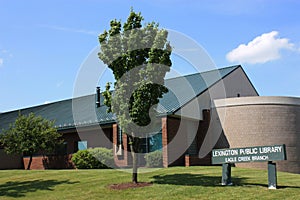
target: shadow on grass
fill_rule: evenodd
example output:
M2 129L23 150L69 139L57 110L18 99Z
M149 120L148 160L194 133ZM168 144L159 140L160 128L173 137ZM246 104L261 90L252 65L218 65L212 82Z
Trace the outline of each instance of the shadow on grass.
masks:
M210 176L198 174L181 173L183 174L174 174L160 175L154 176L152 177L154 178L153 183L160 184L181 185L186 186L216 186L225 187L221 185L221 176ZM239 177L232 177L232 180L233 186L246 186L244 187L251 186L259 186L263 187L268 188L268 184L250 183L246 182L247 178ZM296 186L288 186L280 185L281 184L277 185L277 189L294 188L300 188L300 187Z
M181 185L192 186L221 186L221 177L201 175L202 174L194 174L184 173L182 174L173 174L161 175L153 176L153 179L154 177L153 183L160 184ZM233 176L232 181L235 185L242 185L244 181L247 178L242 178L234 177Z
M11 181L0 185L0 196L17 197L24 197L27 193L39 191L44 190L51 191L55 190L53 188L58 185L63 184L74 184L78 182L71 182L68 180L61 181L55 180L33 180L31 181Z

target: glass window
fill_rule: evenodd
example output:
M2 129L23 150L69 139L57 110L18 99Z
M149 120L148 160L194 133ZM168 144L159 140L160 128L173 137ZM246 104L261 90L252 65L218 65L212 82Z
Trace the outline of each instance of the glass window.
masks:
M122 131L121 127L118 128L117 141L117 145L121 145L122 143Z
M87 149L87 141L78 141L78 150L83 150Z
M149 152L152 152L158 150L162 150L162 133L160 132L154 135L152 135L148 138L149 148Z
M141 139L140 146L140 150L139 148L140 153L147 153L152 152L158 150L162 151L162 135L161 131L157 133L149 135L144 138Z

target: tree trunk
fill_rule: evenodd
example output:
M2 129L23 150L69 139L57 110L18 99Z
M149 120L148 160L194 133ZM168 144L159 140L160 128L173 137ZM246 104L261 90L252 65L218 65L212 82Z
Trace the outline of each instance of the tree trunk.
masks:
M27 170L30 170L31 165L32 161L32 155L30 155L29 164L28 162Z
M132 153L133 166L132 177L132 182L136 184L137 182L138 184L138 165L137 161L138 161L137 157L137 153L133 152Z
M136 184L137 182L138 184L138 155L140 143L140 138L132 136L129 137L130 141L130 146L132 158L132 165L133 169L132 174L132 182Z

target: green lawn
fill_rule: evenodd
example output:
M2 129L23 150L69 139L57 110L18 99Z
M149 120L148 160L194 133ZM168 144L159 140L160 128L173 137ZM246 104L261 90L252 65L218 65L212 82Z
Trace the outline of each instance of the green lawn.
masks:
M221 167L173 167L140 174L138 179L142 182L154 182L152 186L141 188L129 189L120 191L109 189L108 185L130 181L131 174L125 172L114 170L50 170L42 171L0 170L0 200L15 199L29 199L33 200L40 199L46 200L63 199L87 199L91 200L98 199L111 199L115 200L134 199L174 199L178 200L185 199L296 199L300 199L300 175L287 173L278 172L278 183L279 189L275 190L267 190L267 171L236 168L232 168L232 174L234 185L225 187L220 185L221 175Z

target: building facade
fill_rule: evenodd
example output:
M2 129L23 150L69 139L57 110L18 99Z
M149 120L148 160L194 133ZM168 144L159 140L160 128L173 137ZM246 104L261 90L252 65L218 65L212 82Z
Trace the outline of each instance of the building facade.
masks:
M145 165L144 154L156 150L163 151L163 167L176 166L211 165L211 149L216 148L239 147L238 136L232 137L239 131L231 132L236 129L235 125L230 126L225 122L229 116L237 123L234 119L235 114L229 115L224 115L223 108L220 103L228 99L259 98L258 94L241 66L234 66L216 70L183 76L165 80L165 86L170 90L160 100L156 108L157 112L156 120L158 121L156 130L146 134L142 141L139 162L140 166ZM52 156L44 157L37 154L35 164L32 168L38 169L49 168L70 168L74 167L70 161L71 155L80 149L102 147L113 149L115 164L120 167L130 167L131 159L128 137L117 124L113 114L106 112L107 108L103 103L103 95L97 94L65 100L43 105L5 113L0 114L0 130L7 128L9 124L14 122L19 112L25 114L34 113L50 120L55 120L55 125L65 140L65 152L59 157ZM6 159L5 164L0 163L0 169L23 168L26 161L21 155L15 157L7 156L1 148L0 157ZM283 172L292 163L286 163L279 167ZM283 139L275 142L290 144ZM262 132L259 137L263 137L264 127L260 127ZM249 141L248 146L257 143ZM96 105L96 100L100 100L100 105ZM292 172L300 173L299 168ZM294 130L299 130L298 125Z

